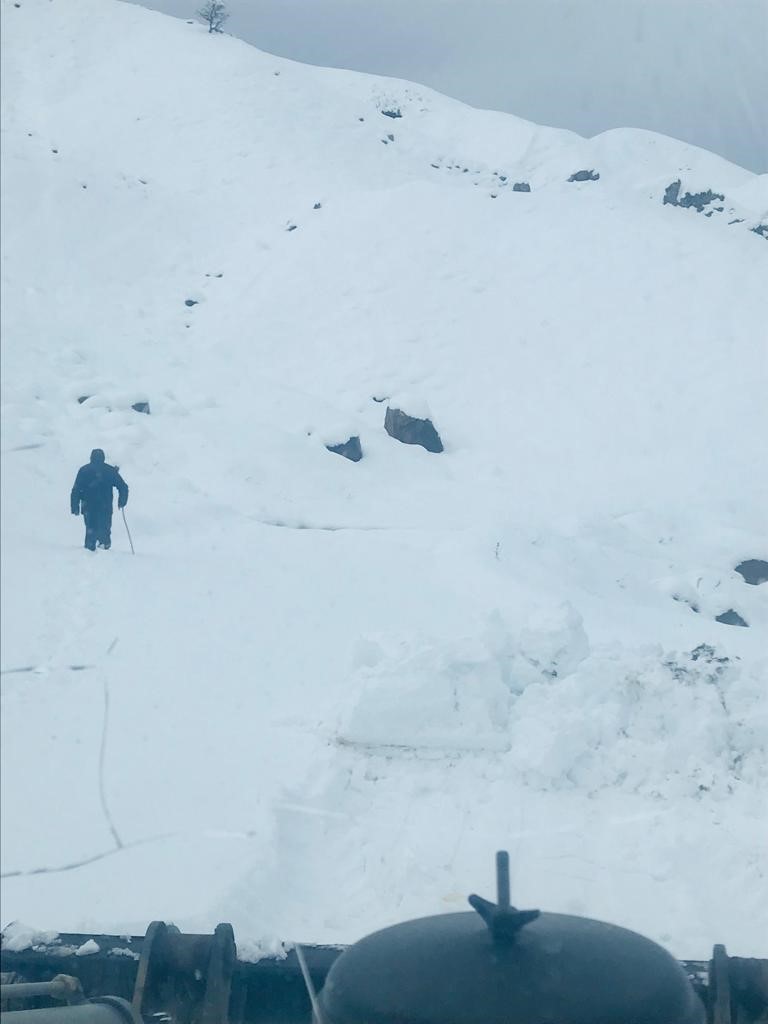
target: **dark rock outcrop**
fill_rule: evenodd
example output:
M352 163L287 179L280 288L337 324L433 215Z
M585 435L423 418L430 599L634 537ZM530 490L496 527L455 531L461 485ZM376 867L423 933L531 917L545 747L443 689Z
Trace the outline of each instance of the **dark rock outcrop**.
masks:
M402 113L399 107L396 108L381 110L381 115L389 117L395 119L402 118Z
M78 404L82 404L88 400L88 399L93 396L87 395L82 395L84 396L79 396L77 400Z
M743 619L741 615L733 609L729 609L716 617L716 621L721 623L735 626L748 627L749 624Z
M594 171L594 169L585 169L574 173L568 178L568 182L573 182L594 181L599 180L600 174Z
M725 198L723 194L715 193L710 190L698 193L692 193L686 192L681 198L680 194L682 186L682 180L678 179L666 187L663 199L663 205L671 205L686 208L693 208L702 213L706 206L715 201L723 202Z
M530 186L528 182L516 182L513 186L513 192L522 192L529 193L531 190Z
M431 420L412 417L400 409L388 407L385 416L385 429L390 436L406 444L420 445L430 452L439 453L444 450L441 439Z
M193 299L187 299L184 303L186 307L191 308L198 304L198 301Z
M740 563L735 567L735 571L741 575L747 584L754 585L759 585L768 582L768 561L761 559L748 559Z
M150 415L150 406L148 401L138 401L140 402L133 403L131 407L134 411L145 414Z
M359 436L355 435L350 437L347 441L337 445L326 445L327 450L333 453L341 455L351 461L356 462L361 461L363 454Z

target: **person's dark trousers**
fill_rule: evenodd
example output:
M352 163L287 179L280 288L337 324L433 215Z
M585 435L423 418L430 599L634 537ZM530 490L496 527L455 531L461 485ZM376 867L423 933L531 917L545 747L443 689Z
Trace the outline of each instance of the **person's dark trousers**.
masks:
M111 547L111 531L112 509L108 507L93 506L95 507L84 506L85 534L85 547L90 550L95 550L97 543L107 549Z

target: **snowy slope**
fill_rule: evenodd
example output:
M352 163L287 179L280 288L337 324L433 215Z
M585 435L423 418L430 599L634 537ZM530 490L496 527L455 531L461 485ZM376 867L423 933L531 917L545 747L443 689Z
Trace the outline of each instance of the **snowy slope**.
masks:
M196 929L231 919L244 950L281 940L348 941L387 922L460 907L468 891L490 889L490 854L502 845L513 852L516 902L610 919L660 940L679 956L704 956L717 940L737 956L766 954L765 774L768 586L749 586L733 569L744 558L766 558L766 257L767 181L684 143L624 128L590 140L468 107L408 83L301 66L136 7L99 0L20 0L3 4L3 40L3 918L61 930L141 930L155 917ZM88 555L67 501L75 470L99 444L128 480L135 558L117 518L113 551ZM387 401L416 415L428 407L446 447L440 456L390 439L382 428ZM701 211L662 203L674 181L681 196L713 191ZM357 465L325 449L358 434L365 456ZM716 621L732 608L750 628ZM599 179L568 182L587 169Z

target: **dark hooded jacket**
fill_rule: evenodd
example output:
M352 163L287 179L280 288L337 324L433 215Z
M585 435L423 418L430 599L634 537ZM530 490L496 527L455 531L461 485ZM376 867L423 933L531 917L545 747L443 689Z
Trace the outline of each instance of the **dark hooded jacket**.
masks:
M79 468L71 494L71 510L73 514L80 514L82 504L82 512L109 511L111 516L114 487L118 492L118 508L124 507L128 499L128 487L120 475L116 467L106 464L104 453L101 449L94 449L91 454L90 463Z

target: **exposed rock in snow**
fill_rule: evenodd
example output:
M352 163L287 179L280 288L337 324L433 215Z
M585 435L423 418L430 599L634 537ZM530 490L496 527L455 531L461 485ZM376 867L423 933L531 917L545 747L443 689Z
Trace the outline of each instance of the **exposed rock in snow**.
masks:
M728 610L716 616L715 621L725 624L743 627L748 627L749 623L736 611L733 609L728 609Z
M342 443L333 445L327 444L326 447L328 451L338 454L354 462L362 460L363 454L359 436L353 435L346 441Z
M401 409L390 406L386 409L385 420L385 429L389 435L405 444L420 445L430 452L439 453L444 450L442 441L430 418L420 418L410 415Z
M568 179L569 182L595 181L600 179L600 174L594 171L594 169L584 169L570 175Z
M761 559L747 559L738 564L734 570L741 575L747 584L756 586L768 582L768 561Z
M663 199L663 204L696 209L699 213L715 201L724 202L726 197L722 194L714 192L710 189L695 193L686 192L681 198L680 193L682 185L682 181L678 179L666 187ZM723 207L715 208L718 212L722 212Z

